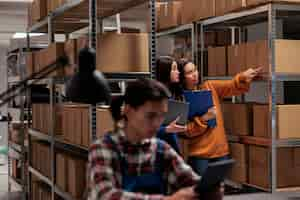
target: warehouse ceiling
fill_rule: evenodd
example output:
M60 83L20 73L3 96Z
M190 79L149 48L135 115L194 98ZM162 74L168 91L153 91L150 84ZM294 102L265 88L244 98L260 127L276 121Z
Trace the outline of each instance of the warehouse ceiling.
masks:
M20 1L15 1L11 0L7 1L0 0L0 45L5 45L9 44L9 40L15 32L26 32L27 16L27 9L28 3L18 0Z

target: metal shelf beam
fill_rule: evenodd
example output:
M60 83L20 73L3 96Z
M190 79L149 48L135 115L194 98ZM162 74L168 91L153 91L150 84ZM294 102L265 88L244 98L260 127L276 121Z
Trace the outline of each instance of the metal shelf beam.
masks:
M32 167L30 165L29 167L29 172L31 173L41 180L47 184L51 187L52 183L49 178L43 175L38 171Z
M193 24L184 24L186 25L181 25L177 27L167 30L162 31L156 34L157 37L160 37L173 34L184 31L188 30L192 30L193 28Z
M50 142L52 141L51 138L51 136L43 133L36 130L30 129L28 129L28 131L29 135L33 136L39 139Z
M62 139L55 139L55 145L54 145L56 149L60 149L75 155L83 157L87 157L88 155L88 148L86 147L78 146L80 145L71 144L61 140Z
M236 19L245 17L258 14L259 13L263 13L268 11L268 5L264 5L255 8L242 11L233 13L226 14L222 16L215 17L201 21L197 22L197 24L201 24L204 26L206 26L221 23L226 22L232 20L236 20Z
M70 194L65 192L61 190L56 186L55 186L54 190L56 194L57 194L65 200L74 200Z

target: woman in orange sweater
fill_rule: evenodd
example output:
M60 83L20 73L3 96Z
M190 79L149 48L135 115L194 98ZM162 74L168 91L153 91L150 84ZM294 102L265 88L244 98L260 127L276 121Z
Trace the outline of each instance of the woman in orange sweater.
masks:
M225 131L223 117L222 115L220 101L225 97L236 96L247 92L249 88L251 81L261 73L261 68L253 69L251 68L238 74L231 80L219 81L220 80L212 81L206 81L202 84L199 84L199 74L196 66L191 62L185 59L181 59L179 62L180 80L184 90L211 90L214 107L210 108L207 113L201 116L196 116L188 123L187 128L186 135L191 138L189 148L189 163L192 167L199 175L203 175L208 166L208 163L227 159L229 154L229 149ZM216 119L217 123L216 127L210 128L206 122L212 119Z

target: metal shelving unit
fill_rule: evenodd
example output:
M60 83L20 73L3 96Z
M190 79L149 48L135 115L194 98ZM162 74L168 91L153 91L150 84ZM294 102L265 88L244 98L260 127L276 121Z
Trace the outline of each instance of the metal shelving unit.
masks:
M269 191L273 193L283 189L277 189L277 171L276 167L277 163L276 157L277 148L282 147L300 147L300 139L277 139L276 100L277 92L276 83L282 81L300 81L300 74L275 73L275 49L274 40L277 39L276 34L277 29L276 22L277 19L285 19L292 16L300 20L300 5L295 3L265 3L238 11L198 21L188 25L183 25L158 33L156 37L170 36L186 30L192 30L193 54L194 61L200 68L201 76L201 80L231 80L232 76L226 76L208 77L203 75L204 57L204 43L205 31L213 30L211 31L226 29L231 30L231 44L241 43L243 38L241 37L242 29L246 26L256 24L262 22L267 22L268 29L267 38L270 51L269 52L269 75L265 76L260 80L257 81L267 82L269 86L269 112L270 124L272 128L272 139L268 140L262 138L259 142L264 145L270 147L271 151L270 161L271 171L269 177L271 185ZM229 135L227 140L234 142L245 141L249 144L255 144L256 141L251 137L238 137L240 136ZM248 184L245 185L259 189L266 190L262 188ZM240 37L237 39L235 35L237 29ZM198 49L198 41L200 41L200 49ZM299 28L295 26L298 32L300 32ZM236 183L232 183L229 185L236 185ZM195 38L200 36L200 40ZM200 57L197 56L200 51Z
M74 0L68 2L51 13L44 19L28 28L27 38L28 48L30 47L30 40L29 33L33 32L48 33L48 43L54 42L54 34L66 34L68 39L68 34L83 28L89 26L90 47L97 48L96 36L97 32L98 21L144 3L149 3L149 13L151 17L151 30L149 36L150 57L149 62L149 73L106 73L104 74L109 81L116 82L125 82L134 80L138 78L147 78L154 77L156 48L155 17L155 0L119 0L112 2L108 2L100 3L96 0ZM88 157L88 148L69 143L56 136L53 124L55 118L53 110L55 103L55 84L64 84L68 78L48 78L40 80L32 80L28 81L28 84L40 84L47 85L50 90L50 127L49 134L45 134L33 129L29 129L29 151L28 155L30 161L30 155L31 137L46 141L50 144L51 152L51 176L49 179L32 167L29 167L29 172L43 181L51 187L52 196L52 200L56 194L66 200L70 200L75 199L67 193L60 190L55 184L55 152L61 150L77 156L84 157ZM90 126L91 138L93 141L96 137L96 106L91 106L90 111ZM30 187L30 177L28 184ZM29 193L32 191L29 187Z
M18 110L20 115L18 119L14 119L7 125L13 125L19 119L18 123L21 126L19 132L21 144L17 144L11 141L8 141L8 147L9 151L8 156L8 189L11 193L13 187L14 188L22 192L22 200L26 200L26 192L25 192L27 188L26 181L25 167L26 163L27 150L25 144L25 130L24 132L26 122L24 119L24 114L25 110L23 109L25 104L24 99L24 94L20 93L18 96L20 97L20 108L12 108ZM15 72L19 73L11 76L7 69L7 79L8 87L12 87L20 82L22 78L23 74L22 68L22 64L21 60L24 55L23 47L21 45L17 45L19 46L13 49L10 49L7 55L7 59L11 59L11 56L16 56L16 66L18 70ZM12 165L12 159L18 160L21 164L21 176L20 180L15 180L11 173ZM9 112L11 111L9 106L8 111ZM8 136L10 133L8 131Z
M262 80L268 82L269 86L269 104L270 108L269 115L272 134L272 139L268 142L270 143L271 155L270 160L271 166L269 179L271 184L269 191L273 193L278 191L277 184L277 147L296 147L300 145L300 139L291 139L285 140L277 139L277 122L276 95L277 97L276 84L279 81L300 81L300 76L297 74L284 74L275 72L275 43L277 27L276 26L276 19L287 18L291 13L294 17L296 13L300 17L300 4L268 4L233 13L227 14L223 16L215 17L197 22L197 26L200 26L201 38L201 66L203 66L203 52L204 48L203 44L204 38L204 32L209 29L229 27L240 27L266 21L268 22L268 43L270 51L269 52L269 76ZM203 80L219 79L226 80L231 77L203 77L202 73ZM233 141L239 140L236 136L231 136L228 140ZM247 140L251 142L250 138Z
M192 56L193 61L197 61L197 42L197 25L196 27L194 23L189 23L191 24L187 24L181 25L176 27L161 31L156 34L157 39L162 38L166 36L176 35L185 32L190 32L191 42L192 40L192 45L191 50L192 48L192 52L193 58Z

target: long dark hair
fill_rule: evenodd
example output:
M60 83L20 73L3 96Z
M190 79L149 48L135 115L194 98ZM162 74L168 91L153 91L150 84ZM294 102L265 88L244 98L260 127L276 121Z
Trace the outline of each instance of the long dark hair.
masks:
M137 80L129 83L126 89L125 95L114 98L112 102L110 107L113 119L117 122L124 118L124 117L121 112L121 107L124 103L134 108L137 108L143 105L148 101L161 101L165 99L170 98L171 95L169 90L161 83L155 80L147 79L139 79Z
M190 63L194 63L190 60L185 58L183 58L179 60L178 63L178 69L180 73L179 76L181 86L182 84L183 89L186 89L186 85L185 70L184 70L186 65Z
M180 83L173 83L172 84L170 75L171 73L173 62L177 62L173 57L167 56L162 56L158 58L156 62L156 79L168 87L174 97L176 98L180 96L181 96L182 90Z

